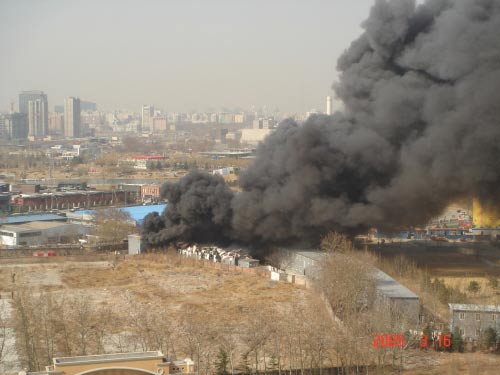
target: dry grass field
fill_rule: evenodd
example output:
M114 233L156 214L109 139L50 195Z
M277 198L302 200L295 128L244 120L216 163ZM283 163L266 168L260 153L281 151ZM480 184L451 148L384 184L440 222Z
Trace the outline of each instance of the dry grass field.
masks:
M180 319L184 308L188 306L200 309L209 316L217 315L221 320L232 325L242 324L248 311L266 306L278 306L285 309L298 301L306 302L312 296L309 291L286 283L278 283L255 275L214 268L207 263L175 256L151 255L150 256L118 259L112 258L108 261L86 262L67 262L59 258L55 263L7 264L0 265L0 293L10 293L12 289L11 274L15 273L15 288L24 285L34 290L38 289L60 295L81 296L97 304L110 307L115 311L127 311L133 306L151 304L153 309L160 309L168 314L175 322Z
M0 292L4 294L12 292L12 273L16 273L14 289L24 285L33 290L39 290L56 295L80 296L98 305L112 309L116 314L125 314L138 306L165 313L174 325L182 320L188 310L193 309L207 317L207 324L217 324L234 329L249 324L248 318L253 312L272 306L285 310L292 310L297 303L306 304L315 300L314 291L283 283L277 283L265 278L250 274L215 268L206 263L190 259L183 259L176 256L150 255L119 258L112 257L91 261L82 262L61 258L51 259L49 263L40 263L38 259L33 259L26 263L0 263ZM495 374L500 365L500 356L477 353L467 354L445 354L432 351L410 350L406 356L404 373L410 375L431 374ZM451 278L446 282L459 281Z
M409 370L404 372L405 375L457 375L461 374L468 375L495 375L499 374L500 364L500 359L496 356L480 353L443 353L439 355L439 364L432 366L426 366L423 362L420 368L413 370Z

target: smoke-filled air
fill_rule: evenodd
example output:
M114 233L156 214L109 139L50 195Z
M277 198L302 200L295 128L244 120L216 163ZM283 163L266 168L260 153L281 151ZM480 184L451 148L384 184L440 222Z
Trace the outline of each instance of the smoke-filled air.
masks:
M496 0L430 0L420 5L411 0L377 0L363 26L364 33L351 44L338 61L339 81L332 86L345 108L331 116L317 115L300 124L288 119L258 147L256 159L240 177L241 192L233 193L219 176L193 172L177 183L165 183L161 195L170 201L164 213L146 217L143 236L151 245L163 245L175 240L194 241L230 240L246 243L280 243L317 239L329 229L356 234L373 227L383 230L393 230L423 224L443 210L448 203L461 198L474 196L492 201L499 197L500 189L500 72L500 2Z

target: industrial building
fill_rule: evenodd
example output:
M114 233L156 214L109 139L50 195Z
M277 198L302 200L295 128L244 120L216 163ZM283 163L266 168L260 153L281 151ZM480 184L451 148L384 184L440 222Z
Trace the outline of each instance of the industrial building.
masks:
M33 194L22 194L17 196L13 196L11 204L16 212L39 211L80 208L85 208L99 206L106 206L125 202L127 194L122 191L70 191L66 192L49 193Z
M28 223L35 221L60 222L67 222L67 217L62 215L42 213L38 213L36 214L17 214L5 216L0 219L0 225L8 225Z
M241 132L241 140L240 138L241 143L245 143L251 145L256 145L263 141L269 135L273 132L273 129L267 128L269 129L242 129Z
M416 294L379 269L372 267L378 298L378 302L389 301L407 316L412 322L418 322L420 311L420 299ZM286 273L306 276L308 278L313 279L318 276L319 269L319 265L326 255L325 252L313 250L299 250L281 249L280 252L284 260L283 263ZM341 253L336 256L343 256Z
M56 222L42 221L34 221L32 222L15 225L2 225L0 228L0 245L9 247L22 246L35 246L47 244L72 243L76 243L79 237L88 233L88 229L80 225Z
M135 223L138 226L142 225L143 220L146 215L153 212L157 212L161 213L165 208L167 204L159 204L155 205L147 205L124 207L118 209L124 212L127 212ZM78 210L76 211L67 213L68 222L73 223L90 225L93 221L94 210Z

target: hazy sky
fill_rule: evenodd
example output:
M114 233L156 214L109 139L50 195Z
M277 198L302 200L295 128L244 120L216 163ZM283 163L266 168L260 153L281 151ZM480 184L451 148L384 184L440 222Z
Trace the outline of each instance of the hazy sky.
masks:
M11 99L17 101L20 90L44 90L48 95L50 108L63 102L64 97L75 96L96 102L101 109L127 109L139 111L141 104L151 103L168 111L185 111L227 107L276 106L282 111L299 112L315 108L324 110L325 96L331 94L331 84L336 78L336 59L361 32L360 24L368 15L373 0L115 0L0 0L0 110L7 110Z

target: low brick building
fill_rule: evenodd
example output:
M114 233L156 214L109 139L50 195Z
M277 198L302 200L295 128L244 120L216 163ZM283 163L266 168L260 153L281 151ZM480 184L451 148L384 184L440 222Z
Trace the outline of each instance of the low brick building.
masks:
M73 191L71 192L64 192L41 194L33 194L13 196L11 201L14 211L20 212L33 211L42 211L60 209L87 208L99 206L105 206L114 205L125 202L126 191ZM128 203L130 203L130 197L127 196Z
M158 201L160 197L160 185L152 184L154 185L142 185L141 188L141 197L143 201L148 200L154 201Z

